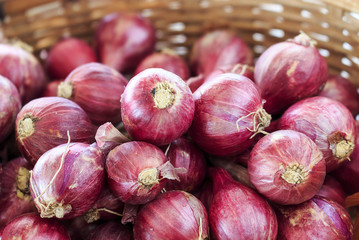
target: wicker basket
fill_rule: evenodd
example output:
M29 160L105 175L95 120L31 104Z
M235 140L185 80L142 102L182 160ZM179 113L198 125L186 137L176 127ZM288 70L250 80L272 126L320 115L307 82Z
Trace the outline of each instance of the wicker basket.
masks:
M270 45L298 34L301 29L308 34L318 42L318 47L322 55L326 57L331 73L339 73L359 86L359 1L353 0L274 0L270 1L260 0L121 0L9 0L3 3L4 20L1 27L6 38L17 38L33 46L37 54L42 49L48 48L64 35L76 36L91 42L94 30L99 20L105 15L114 11L136 11L151 19L156 27L158 40L157 48L170 47L180 54L186 56L193 42L205 31L212 28L224 27L237 30L240 36L252 46L257 56Z

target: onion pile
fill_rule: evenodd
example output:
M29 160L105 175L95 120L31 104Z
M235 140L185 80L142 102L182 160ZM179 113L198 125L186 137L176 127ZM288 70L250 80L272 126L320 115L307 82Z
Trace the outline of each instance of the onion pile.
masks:
M303 32L291 39L268 46L255 62L252 50L235 31L210 29L198 39L188 38L193 29L186 25L184 41L195 43L190 50L187 45L179 47L175 41L167 43L172 49L162 49L168 36L153 26L163 26L159 20L154 24L137 13L118 12L107 15L95 25L94 48L83 41L72 37L64 39L51 46L44 64L50 80L47 84L42 65L32 54L9 45L0 45L0 239L130 239L138 240L161 239L225 240L236 239L357 239L350 216L356 215L359 192L359 122L353 118L359 111L359 95L350 81L336 75L328 75L328 65L315 46L315 41ZM157 19L152 8L141 13Z

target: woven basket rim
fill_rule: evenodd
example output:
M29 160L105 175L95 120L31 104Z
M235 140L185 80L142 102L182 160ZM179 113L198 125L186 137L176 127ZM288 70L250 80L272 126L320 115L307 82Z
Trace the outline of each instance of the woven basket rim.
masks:
M326 3L340 8L349 11L359 13L359 1L355 0L320 0Z

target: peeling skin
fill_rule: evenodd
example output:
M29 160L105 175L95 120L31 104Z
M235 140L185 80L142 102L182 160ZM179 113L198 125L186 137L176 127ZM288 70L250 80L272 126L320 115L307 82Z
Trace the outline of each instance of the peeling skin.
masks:
M295 60L287 71L287 73L286 73L289 78L293 73L294 73L296 69L298 64L299 64L299 61L297 60Z
M78 185L76 181L75 183L74 183L68 187L70 188L68 189L73 189L77 187Z

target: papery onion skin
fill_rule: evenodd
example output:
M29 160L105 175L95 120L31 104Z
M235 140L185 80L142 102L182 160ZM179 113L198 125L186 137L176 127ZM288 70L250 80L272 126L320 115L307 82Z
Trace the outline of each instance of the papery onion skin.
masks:
M146 69L151 68L161 68L171 72L177 75L183 79L183 80L187 80L190 76L189 69L186 62L185 63L184 59L171 50L166 50L158 53L154 53L148 56L140 62L135 71L135 75L136 75Z
M98 63L88 63L78 67L70 73L63 83L59 85L57 96L64 97L73 101L79 105L88 115L93 123L97 125L100 125L106 122L111 122L115 125L121 121L121 95L126 87L127 81L119 72L105 65Z
M124 203L117 197L112 193L107 185L105 185L102 190L97 200L90 210L86 213L84 217L87 222L90 223L99 220L111 220L119 217L118 215L105 211L104 209L112 211L118 214L122 214L123 212L124 207Z
M52 79L65 79L69 75L71 71L83 64L92 62L96 62L96 55L94 50L84 41L80 39L69 37L71 38L65 38L55 44L50 50L46 59L45 67L48 73Z
M256 142L255 136L268 126L271 118L263 109L262 100L261 96L253 82L249 79L241 75L229 73L219 75L211 81L203 85L193 94L195 101L195 113L192 124L189 130L189 134L196 144L203 150L211 154L221 156L233 156L244 152L252 145Z
M324 182L322 186L315 196L318 196L323 197L336 202L343 206L345 206L345 201L346 195L340 183L333 177L327 174Z
M265 51L261 55L258 59L255 65L254 76L255 82L261 91L262 97L266 100L264 107L269 114L280 114L287 108L299 100L316 95L324 85L326 81L328 73L328 67L325 60L314 46L311 39L306 35L302 33L293 39L278 43L271 46Z
M106 161L106 169L108 177L107 181L111 190L122 202L133 205L144 204L156 198L164 187L166 182L165 180L157 181L160 178L159 173L156 169L167 161L166 157L160 149L153 145L148 143L136 141L125 143L114 148L108 155ZM154 171L145 173L144 171L152 169Z
M186 82L190 89L193 94L203 83L205 79L203 75L201 74L196 76L195 76L188 79Z
M1 193L0 198L0 227L4 226L11 220L16 217L22 214L32 212L37 212L31 196L29 186L29 178L30 174L29 172L32 168L32 164L28 162L25 158L20 157L15 159L14 159L4 165L2 174L0 174L0 189Z
M194 102L192 94L189 88L181 78L171 72L157 68L145 69L130 80L122 96L121 107L122 120L125 128L131 137L135 140L144 141L160 146L168 144L184 134L191 125L194 113Z
M208 179L206 179L200 188L199 191L194 194L202 203L205 207L208 213L211 204L213 197L213 183Z
M319 96L327 97L336 100L340 102L348 108L354 116L358 114L359 112L359 95L357 91L357 87L347 79L344 78L339 75L330 75L328 78L326 83L324 87L319 94Z
M32 239L41 240L49 239L54 240L70 240L69 235L66 230L61 223L54 219L46 219L42 218L36 213L29 213L20 216L14 219L4 228L1 240L23 239L21 240L34 240Z
M19 93L14 84L8 79L0 75L0 132L0 143L4 141L10 134L13 130L16 117L21 107L21 101Z
M310 199L319 191L324 181L326 173L325 162L322 153L313 141L308 137L302 133L291 130L279 130L268 135L259 140L252 150L250 156L248 163L248 169L250 180L259 192L271 201L283 205L294 204L298 204Z
M213 182L213 199L209 211L209 218L212 238L220 240L245 239L276 239L278 226L276 216L268 202L253 190L238 182L234 181L228 173L223 169L218 168L210 170L210 175Z
M329 239L348 240L352 239L353 233L353 226L349 215L345 208L336 202L324 198L316 197L301 204L288 206L277 206L276 210L278 221L278 239Z
M36 206L42 217L50 218L53 217L66 219L70 219L85 214L94 205L100 194L104 185L105 179L105 174L104 165L105 157L102 151L94 144L91 145L83 143L70 143L66 153L67 144L60 145L46 152L39 160L36 164L33 170L30 182L30 190ZM55 178L53 178L60 167L63 160L63 164ZM43 208L48 205L47 209Z
M334 171L333 170L333 175L341 184L345 192L349 195L359 192L359 181L358 183L359 170L359 121L356 121L356 145L353 152L350 156L350 161L347 161L342 164L339 168Z
M39 96L46 84L46 79L44 71L39 61L32 54L21 48L6 44L0 44L0 74L5 77L12 81L18 90L23 104L24 104L35 98Z
M155 29L149 20L137 14L121 12L117 12L105 16L101 21L95 33L95 42L97 54L100 61L101 62L117 70L122 73L128 72L134 69L143 58L153 52L155 45L156 38L155 35Z
M55 80L47 83L41 95L41 97L55 97L57 96L57 92L59 84L65 80L63 79L58 79L60 80Z
M115 240L132 240L133 236L132 229L127 226L124 225L119 222L111 221L112 222L107 222L97 227L92 233L89 238L89 240L110 240L108 239Z
M206 174L207 166L205 158L202 152L195 145L185 138L181 137L172 142L168 150L166 155L168 159L172 164L175 168L184 167L187 171L183 173L178 174L180 181L174 180L168 180L168 181L165 187L166 191L173 190L182 190L188 192L192 192L198 189L198 188L202 183Z
M231 64L241 63L250 65L253 64L253 54L251 50L245 42L233 32L228 30L215 30L205 34L195 42L192 48L190 56L190 64L193 71L197 74L203 74L206 76L219 67Z
M91 143L94 141L95 129L85 111L78 105L72 101L58 97L44 97L33 100L25 105L20 111L17 116L15 125L16 129L16 138L19 149L25 158L33 164L35 164L42 154L54 147L67 142L67 131L71 131L71 142L82 142Z
M302 100L288 108L280 118L279 129L289 129L301 132L305 134L314 141L322 152L326 161L326 169L328 173L339 167L343 162L347 161L353 151L356 137L355 122L354 118L349 110L344 105L337 101L325 97L317 96Z
M203 240L209 238L209 229L208 216L205 208L199 200L191 194L186 192L176 190L163 193L153 201L143 206L137 216L134 225L134 240L166 239L168 240L187 239Z

